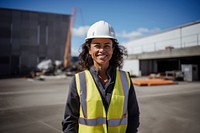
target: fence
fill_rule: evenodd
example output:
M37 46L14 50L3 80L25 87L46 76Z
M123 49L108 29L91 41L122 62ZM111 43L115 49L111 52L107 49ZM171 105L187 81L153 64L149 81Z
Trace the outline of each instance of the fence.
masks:
M156 41L149 43L138 44L138 46L134 46L133 48L128 48L128 54L135 54L149 52L153 52L161 50L164 50L168 48L182 48L194 46L200 46L200 33L196 33L198 34L193 34L185 36L183 36L167 39L160 41Z

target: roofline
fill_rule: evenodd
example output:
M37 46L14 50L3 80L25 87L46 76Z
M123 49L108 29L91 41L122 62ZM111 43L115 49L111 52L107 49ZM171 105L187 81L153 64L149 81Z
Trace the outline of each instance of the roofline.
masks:
M178 29L179 29L193 25L200 23L200 20L198 20L196 21L191 22L184 24L183 24L179 26L173 27L175 28L170 28L162 31L165 32L173 30Z
M177 26L173 28L163 29L165 30L159 31L157 32L152 34L140 37L141 38L134 39L134 41L137 40L152 36L162 33L168 32L174 30L183 28L189 26L193 25L198 24L200 23L200 20L196 20L198 21L195 21L188 23L178 26Z
M35 11L23 9L19 9L9 8L0 7L0 11L2 9L7 10L16 11L27 12L38 13L51 14L58 15L71 16L71 14L55 13L51 12L39 11Z

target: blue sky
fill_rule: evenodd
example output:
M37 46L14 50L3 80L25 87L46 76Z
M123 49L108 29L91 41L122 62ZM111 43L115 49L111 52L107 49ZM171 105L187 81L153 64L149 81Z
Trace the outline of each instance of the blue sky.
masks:
M53 13L66 14L72 14L72 8L75 7L76 9L76 13L75 20L73 28L72 45L72 55L77 55L80 47L84 40L85 35L90 25L99 20L104 20L110 23L114 28L118 39L121 44L125 43L136 38L146 35L152 34L156 32L176 27L185 24L200 20L200 0L98 0L36 0L0 0L0 7L19 9L35 11L49 12Z

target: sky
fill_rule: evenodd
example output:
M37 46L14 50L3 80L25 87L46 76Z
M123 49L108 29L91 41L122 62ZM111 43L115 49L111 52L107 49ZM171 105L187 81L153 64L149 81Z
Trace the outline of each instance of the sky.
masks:
M72 36L71 44L72 54L74 56L78 55L87 33L88 28L94 23L100 20L106 21L112 25L115 31L117 39L121 45L125 44L132 40L148 35L154 34L161 31L174 28L182 25L190 23L196 21L200 21L200 0L0 0L0 7L7 8L27 10L62 14L72 14L72 9L75 8L76 10L76 14L74 20Z

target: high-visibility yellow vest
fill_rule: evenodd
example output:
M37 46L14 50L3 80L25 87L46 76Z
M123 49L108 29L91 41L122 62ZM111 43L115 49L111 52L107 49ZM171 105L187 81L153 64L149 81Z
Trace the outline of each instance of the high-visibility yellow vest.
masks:
M107 114L103 105L102 99L100 95L99 91L96 85L92 76L88 70L79 73L75 75L76 81L77 91L80 98L80 107L79 128L79 133L125 133L126 131L127 125L128 119L127 121L128 114L127 110L128 102L128 94L130 86L130 80L127 72L126 72L119 70L116 71L116 79L110 103Z

